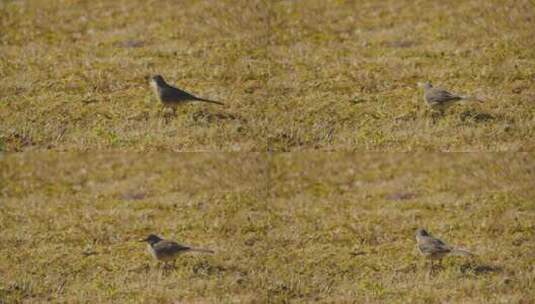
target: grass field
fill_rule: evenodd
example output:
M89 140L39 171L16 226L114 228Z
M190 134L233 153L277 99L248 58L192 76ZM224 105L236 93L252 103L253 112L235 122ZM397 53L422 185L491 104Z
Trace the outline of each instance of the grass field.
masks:
M533 151L535 132L535 41L532 37L535 24L535 3L527 0L510 2L474 0L470 1L329 1L319 0L297 1L44 1L4 1L0 5L0 149L6 151L40 150L79 151L106 149L185 151L246 151L345 150L398 151L419 150L442 151ZM173 120L166 123L144 77L155 73L163 74L171 83L204 97L222 100L228 104L223 108L198 104L184 106ZM458 93L474 94L486 101L482 104L459 104L435 122L423 103L415 82L427 80Z
M535 303L535 154L535 2L531 0L506 1L310 0L293 1L261 0L93 0L0 0L0 244L0 304L13 303L514 303ZM421 226L445 241L477 253L476 258L447 257L438 272L429 276L424 260L415 249L414 232ZM164 273L138 240L151 233L216 252L212 255L191 254L179 257L176 268ZM199 96L224 102L225 106L194 103L182 106L171 118L149 90L148 75L162 74L170 83ZM425 81L485 101L458 103L440 117L426 107L416 83Z
M350 303L531 303L535 301L535 222L534 191L535 168L532 154L391 154L297 153L265 155L261 154L210 153L176 154L154 153L146 156L136 153L22 153L1 158L0 212L0 303L62 302L67 303L114 303L137 302L160 303ZM186 255L178 258L176 270L161 272L138 239L154 233L188 244L207 247L217 251L214 255ZM441 270L428 277L426 263L417 253L413 236L416 227L424 227L445 241L475 252L476 258L446 257Z
M535 3L521 0L513 5L497 1L285 1L273 6L272 37L269 51L273 63L270 89L274 103L270 144L277 150L291 150L317 148L336 150L380 150L502 151L533 150L535 88L532 84L535 79L535 41L531 38L535 21ZM421 99L421 93L416 87L416 82L426 80L453 90L479 95L486 103L460 105L447 113L446 117L434 123Z

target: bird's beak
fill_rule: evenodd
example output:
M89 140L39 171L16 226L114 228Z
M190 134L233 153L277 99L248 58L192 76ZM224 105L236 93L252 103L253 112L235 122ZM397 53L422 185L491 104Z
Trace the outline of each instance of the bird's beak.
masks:
M149 239L145 238L143 239L139 239L138 242L145 242Z

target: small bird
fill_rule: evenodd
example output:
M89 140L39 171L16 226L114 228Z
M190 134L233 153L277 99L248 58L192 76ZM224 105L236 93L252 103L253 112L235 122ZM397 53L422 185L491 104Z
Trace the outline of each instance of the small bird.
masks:
M475 97L470 96L466 96L456 95L449 92L443 89L433 87L428 81L423 83L418 83L418 86L423 88L424 92L423 97L428 106L435 110L442 112L452 105L456 102L463 100L472 100L481 102L483 101Z
M147 238L139 240L142 242L148 242L148 247L147 245L148 250L151 254L157 261L164 262L164 264L171 262L174 264L176 258L180 255L184 253L193 251L198 252L210 253L214 253L214 251L206 249L195 248L187 246L181 245L173 241L165 240L151 233Z
M470 256L474 255L468 251L452 247L446 244L442 241L429 235L427 231L419 227L416 232L416 237L417 247L419 251L422 255L430 260L430 274L433 270L433 260L439 260L439 264L442 258L450 254L455 255Z
M199 101L221 105L225 105L218 101L211 100L197 97L189 93L174 87L166 83L164 79L161 75L155 75L150 78L150 84L156 96L161 103L166 107L172 108L174 113L176 107L181 104L188 102L195 101Z

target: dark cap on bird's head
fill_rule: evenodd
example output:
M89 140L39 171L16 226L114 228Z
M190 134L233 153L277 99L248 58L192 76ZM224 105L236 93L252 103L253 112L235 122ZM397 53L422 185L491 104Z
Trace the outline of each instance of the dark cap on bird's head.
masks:
M155 75L151 76L151 81L153 81L157 83L158 84L165 84L165 82L164 78L160 75Z
M428 232L422 228L418 228L420 229L417 229L416 234L418 236L429 236Z
M161 238L154 234L150 234L147 238L141 239L140 242L146 242L150 244L153 244L158 242L162 240Z
M426 81L427 82L419 82L417 83L418 87L424 88L425 89L429 89L433 88L432 84L430 82Z

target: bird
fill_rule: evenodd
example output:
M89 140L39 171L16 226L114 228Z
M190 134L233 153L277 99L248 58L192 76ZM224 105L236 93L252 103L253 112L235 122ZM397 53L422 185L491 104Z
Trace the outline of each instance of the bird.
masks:
M209 253L213 254L214 251L207 249L195 248L179 244L173 241L165 240L154 234L150 234L149 236L145 238L140 240L140 242L147 242L148 244L147 248L150 253L157 261L162 262L166 265L171 262L174 266L175 259L180 255L187 252L198 252Z
M419 82L418 85L419 87L423 88L424 92L423 96L424 100L430 108L434 110L439 110L441 113L456 102L463 100L472 100L482 102L482 100L472 96L463 96L454 94L447 91L441 88L435 87L429 82Z
M172 108L174 113L175 109L178 105L193 101L198 101L216 104L219 105L224 105L224 103L217 101L201 98L195 96L187 92L167 84L163 77L160 75L155 75L150 78L150 84L157 98L165 107Z
M433 260L439 260L439 264L441 261L441 259L447 255L453 255L470 256L474 255L470 252L465 250L452 247L446 244L441 240L430 235L425 229L419 228L416 232L416 237L417 247L420 253L425 257L430 260L430 273L434 272L433 271Z

